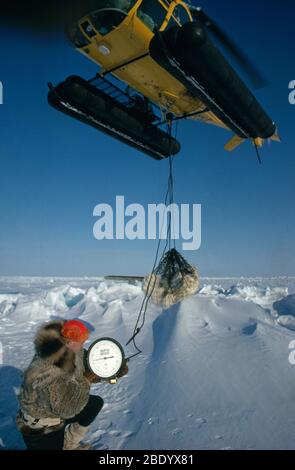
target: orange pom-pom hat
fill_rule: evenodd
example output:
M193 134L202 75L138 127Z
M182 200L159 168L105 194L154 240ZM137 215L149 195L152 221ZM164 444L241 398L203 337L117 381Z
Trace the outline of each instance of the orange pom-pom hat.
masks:
M90 332L89 331L87 327L81 321L77 320L69 320L64 323L64 324L61 331L62 336L65 338L75 342L82 342L86 341L89 337Z

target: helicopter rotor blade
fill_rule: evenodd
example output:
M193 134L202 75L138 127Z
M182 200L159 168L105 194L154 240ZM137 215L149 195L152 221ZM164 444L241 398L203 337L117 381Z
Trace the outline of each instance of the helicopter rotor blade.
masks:
M218 24L214 21L199 7L192 7L192 5L188 5L191 11L193 18L197 20L224 46L233 58L245 72L251 81L255 88L262 88L267 86L268 84L264 77L262 75L260 71L255 67L251 61L247 56L240 48Z
M41 3L40 0L2 0L1 7L0 25L3 23L14 24L23 26L40 31L50 31L62 27L67 20L75 16L76 12L80 12L83 8L90 11L94 4L94 0L43 0Z

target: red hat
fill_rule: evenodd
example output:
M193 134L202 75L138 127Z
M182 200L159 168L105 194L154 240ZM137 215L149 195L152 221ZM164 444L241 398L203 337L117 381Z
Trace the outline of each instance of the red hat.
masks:
M87 340L89 336L89 332L90 333L88 329L81 321L77 320L70 320L65 322L62 328L61 333L64 338L77 342L83 342Z

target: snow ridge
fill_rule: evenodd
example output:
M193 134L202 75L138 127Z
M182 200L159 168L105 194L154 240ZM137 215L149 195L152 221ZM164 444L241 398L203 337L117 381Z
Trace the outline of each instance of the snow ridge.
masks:
M106 405L92 425L88 438L94 448L105 449L294 449L295 420L294 415L294 380L295 368L288 362L289 344L294 339L295 321L295 278L279 278L257 279L203 279L200 292L165 311L153 305L149 305L145 325L137 341L143 353L130 362L128 375L122 378L116 385L100 384L93 386L92 393L102 396ZM3 364L0 368L0 449L21 449L25 446L15 427L14 418L18 405L16 396L21 382L22 372L29 363L33 353L32 339L39 323L55 318L79 318L87 323L91 331L90 343L100 336L112 336L124 346L131 335L143 297L140 283L107 281L102 278L0 278L0 335L3 348ZM130 344L126 349L126 356L134 352Z

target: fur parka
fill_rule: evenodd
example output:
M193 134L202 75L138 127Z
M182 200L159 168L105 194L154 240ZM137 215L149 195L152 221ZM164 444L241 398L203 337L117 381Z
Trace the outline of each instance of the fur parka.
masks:
M29 367L24 373L24 378L19 397L20 407L22 412L38 419L45 418L55 418L68 419L77 415L86 405L89 399L90 383L84 376L84 350L76 353L67 348L65 341L61 335L61 331L64 321L58 320L43 325L38 331L35 340L35 355Z

